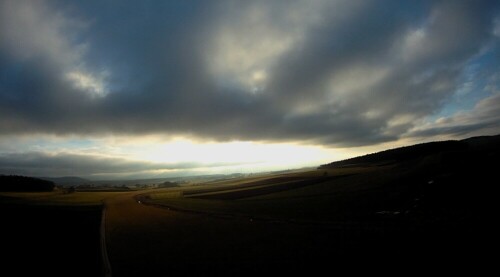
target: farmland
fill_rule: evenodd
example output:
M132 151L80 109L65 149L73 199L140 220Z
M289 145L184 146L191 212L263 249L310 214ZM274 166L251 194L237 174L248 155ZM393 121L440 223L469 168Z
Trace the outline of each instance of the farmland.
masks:
M470 140L460 144L431 146L432 150L406 149L402 153L386 152L378 158L371 156L322 166L317 169L265 174L211 181L183 186L133 191L21 192L1 192L2 214L12 228L4 230L3 238L8 238L14 261L22 260L27 252L19 250L17 242L21 242L22 249L39 249L26 257L41 257L46 249L55 249L61 254L33 263L43 272L58 275L69 272L88 276L103 270L98 232L101 212L105 208L104 236L113 276L216 275L246 275L277 271L283 274L317 274L332 267L340 268L355 264L375 263L382 266L388 262L416 266L425 258L426 263L419 268L451 266L439 258L446 257L454 262L472 266L488 259L480 249L491 241L485 226L491 217L496 158L499 153L497 138L487 140ZM70 252L76 259L67 259ZM87 271L78 270L84 264Z

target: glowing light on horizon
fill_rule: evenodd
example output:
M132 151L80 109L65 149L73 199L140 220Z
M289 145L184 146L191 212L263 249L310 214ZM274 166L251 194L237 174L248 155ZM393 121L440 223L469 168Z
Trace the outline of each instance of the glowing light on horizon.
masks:
M339 153L333 154L331 150L316 146L307 146L290 143L274 143L270 144L245 141L237 141L222 143L212 143L197 142L185 139L179 139L166 143L150 144L144 147L139 148L130 153L135 158L152 162L164 163L181 162L197 162L201 164L209 164L220 163L222 167L227 167L233 164L238 167L257 167L259 168L267 166L272 168L279 167L284 168L289 167L312 166L322 162L331 160L333 155L338 156Z

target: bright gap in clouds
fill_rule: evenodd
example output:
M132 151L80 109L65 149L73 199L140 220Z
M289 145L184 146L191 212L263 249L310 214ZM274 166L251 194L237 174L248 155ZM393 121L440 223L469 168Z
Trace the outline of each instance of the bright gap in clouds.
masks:
M204 141L188 138L167 138L160 136L110 136L99 137L63 136L20 137L15 141L6 137L0 139L0 148L5 150L0 153L0 171L7 171L23 175L56 177L63 176L76 176L93 179L112 179L155 178L212 174L249 173L265 172L318 166L336 160L348 158L360 153L350 148L329 148L317 145L294 142L273 143L252 141L236 141L226 142Z
M156 143L138 144L127 151L131 158L157 163L192 163L199 164L198 170L214 172L234 172L238 171L249 172L268 170L290 169L294 168L310 166L317 166L323 163L332 161L332 157L341 158L347 157L347 153L340 151L336 151L316 146L301 145L292 143L262 143L246 141L237 141L221 143L214 143L198 142L187 139L176 139L166 143Z
M73 71L66 74L66 78L73 83L76 88L83 90L87 92L91 95L95 97L104 97L107 93L106 88L104 83L104 79L108 73L104 72L101 75L103 76L96 77L90 74L80 71Z
M311 144L301 144L297 142L271 143L252 141L215 142L183 138L174 139L154 136L132 137L128 136L86 137L77 136L73 137L41 136L36 138L30 137L20 137L15 141L6 137L0 137L0 149L5 149L0 154L0 171L20 175L54 177L69 176L78 176L94 180L158 178L215 174L252 173L313 167L330 162L399 146L393 143L382 145L351 148L332 148ZM407 141L401 144L408 145L416 142Z

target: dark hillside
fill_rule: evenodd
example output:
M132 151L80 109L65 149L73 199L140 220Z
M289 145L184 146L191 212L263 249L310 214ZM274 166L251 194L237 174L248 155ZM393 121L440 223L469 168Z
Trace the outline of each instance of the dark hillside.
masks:
M46 180L30 177L11 175L0 175L0 191L21 192L33 192L50 191L54 190L55 186L54 182Z
M479 259L486 261L489 257L482 252L481 248L492 243L492 221L496 207L496 185L498 181L498 161L500 157L500 136L476 137L459 141L433 142L389 150L324 165L320 169L344 170L348 167L369 167L378 168L379 176L384 176L385 180L377 185L376 179L360 174L353 177L363 179L367 188L353 193L353 203L359 203L363 211L370 211L371 205L379 218L374 220L393 224L401 229L394 231L389 228L384 228L384 244L374 239L366 241L366 245L372 245L371 249L380 249L385 246L384 254L392 253L392 257L409 257L424 256L431 259L446 257L462 262L475 262ZM391 163L391 167L383 174L383 165ZM361 194L365 190L366 198Z
M451 141L433 142L420 144L388 150L334 162L320 166L319 169L340 168L345 167L377 165L406 162L418 160L429 156L442 155L448 157L454 157L457 155L464 155L464 157L470 157L484 154L489 151L494 150L498 151L500 147L500 135L495 136L490 136L476 137L458 141Z

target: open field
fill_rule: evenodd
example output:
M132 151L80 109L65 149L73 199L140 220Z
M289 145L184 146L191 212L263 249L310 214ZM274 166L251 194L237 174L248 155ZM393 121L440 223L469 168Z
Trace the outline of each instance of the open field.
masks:
M233 184L228 181L219 186L212 186L206 189L175 189L175 194L150 192L138 196L141 203L164 208L174 223L157 228L158 234L167 234L187 240L180 243L169 241L169 248L184 253L180 256L197 257L204 261L209 260L211 267L203 263L176 257L176 263L192 265L193 269L207 268L217 273L244 268L243 260L262 269L281 267L288 273L306 273L324 268L326 264L340 267L353 261L361 263L375 262L382 264L386 262L443 268L449 265L442 258L465 265L476 265L490 259L479 249L490 242L485 225L491 220L493 190L496 178L495 167L499 147L494 144L485 151L468 147L421 154L400 160L359 162L348 166L328 167L300 173L273 175L257 180L239 180ZM198 250L205 248L206 254L195 253L193 249L185 250L183 245L189 245ZM417 263L421 258L427 261L425 265ZM263 273L258 270L249 272Z
M52 268L61 264L57 262L46 267L51 256L33 264L51 275L77 270L82 264L94 264L88 270L95 272L101 265L94 260L99 249L97 232L102 202L106 208L105 238L113 276L191 276L210 275L225 276L260 275L271 272L283 274L320 275L324 270L357 268L361 265L374 264L385 269L394 265L423 269L443 269L459 265L464 269L477 269L479 265L492 262L484 248L492 247L489 226L493 218L497 160L500 150L497 143L489 145L481 142L479 149L467 144L464 148L434 152L393 160L393 153L385 154L392 162L382 162L369 155L368 161L354 160L340 166L327 165L315 170L264 175L213 181L194 185L126 192L82 192L0 193L1 212L7 223L1 238L7 239L15 261L27 253L22 249L30 249L27 257L39 257L44 249L55 248L57 253L73 253L78 259L59 258L64 266ZM70 251L87 247L84 256ZM31 237L31 230L40 230L41 236Z
M234 185L227 184L219 187L212 187L208 189L185 190L182 195L178 192L176 197L161 197L162 193L152 192L144 195L146 203L169 206L180 210L199 211L211 213L234 214L257 218L273 218L280 220L329 221L341 219L362 212L349 203L360 201L360 205L371 205L367 199L350 198L349 193L372 188L376 188L378 184L388 182L390 167L379 167L378 171L371 168L357 168L341 169L336 171L314 170L288 176L270 176L266 179L246 182L240 181ZM387 195L381 195L377 201L384 204L378 209L386 210L391 208ZM336 212L346 205L351 205L351 209L343 213ZM366 214L371 216L375 207L369 206ZM389 197L398 198L400 194ZM370 194L371 198L377 197ZM370 180L367 184L366 180Z
M78 206L101 205L105 199L122 194L126 194L131 192L101 191L85 191L81 192L79 191L72 193L64 193L60 191L55 191L53 192L31 192L27 193L9 192L0 192L0 197L3 197L1 202L7 203L28 204L32 205L67 206Z
M142 205L129 198L117 199L108 206L110 219L108 222L110 258L115 276L160 276L164 274L190 276L211 275L236 276L275 272L288 273L309 271L313 272L326 266L325 262L331 257L326 254L338 252L344 241L336 236L329 238L336 231L329 228L305 225L291 226L287 224L273 224L261 221L252 221L241 218L228 218L212 217L199 214L179 212ZM307 269L310 265L318 268Z
M372 263L387 266L387 263L428 268L432 267L443 268L452 265L440 259L445 257L454 263L474 262L482 242L478 228L482 219L480 203L464 186L456 185L458 180L470 180L474 167L464 174L448 176L434 176L433 170L424 174L421 167L398 168L382 166L376 170L363 168L349 169L349 174L340 174L342 178L332 177L328 180L300 187L247 198L208 198L186 197L178 188L152 191L138 195L139 203L128 197L115 198L109 207L110 257L117 276L160 275L167 272L172 275L196 275L211 274L227 276L261 274L265 272L279 272L283 274L320 274L322 270L343 269L348 265ZM305 172L301 178L316 180L321 171ZM280 185L283 179L269 176L265 185ZM219 191L223 196L236 188L227 183ZM243 186L244 190L259 189L264 179L256 186ZM212 188L209 193L216 195L218 191ZM422 258L426 261L425 265L419 265ZM237 185L249 184L240 180Z

